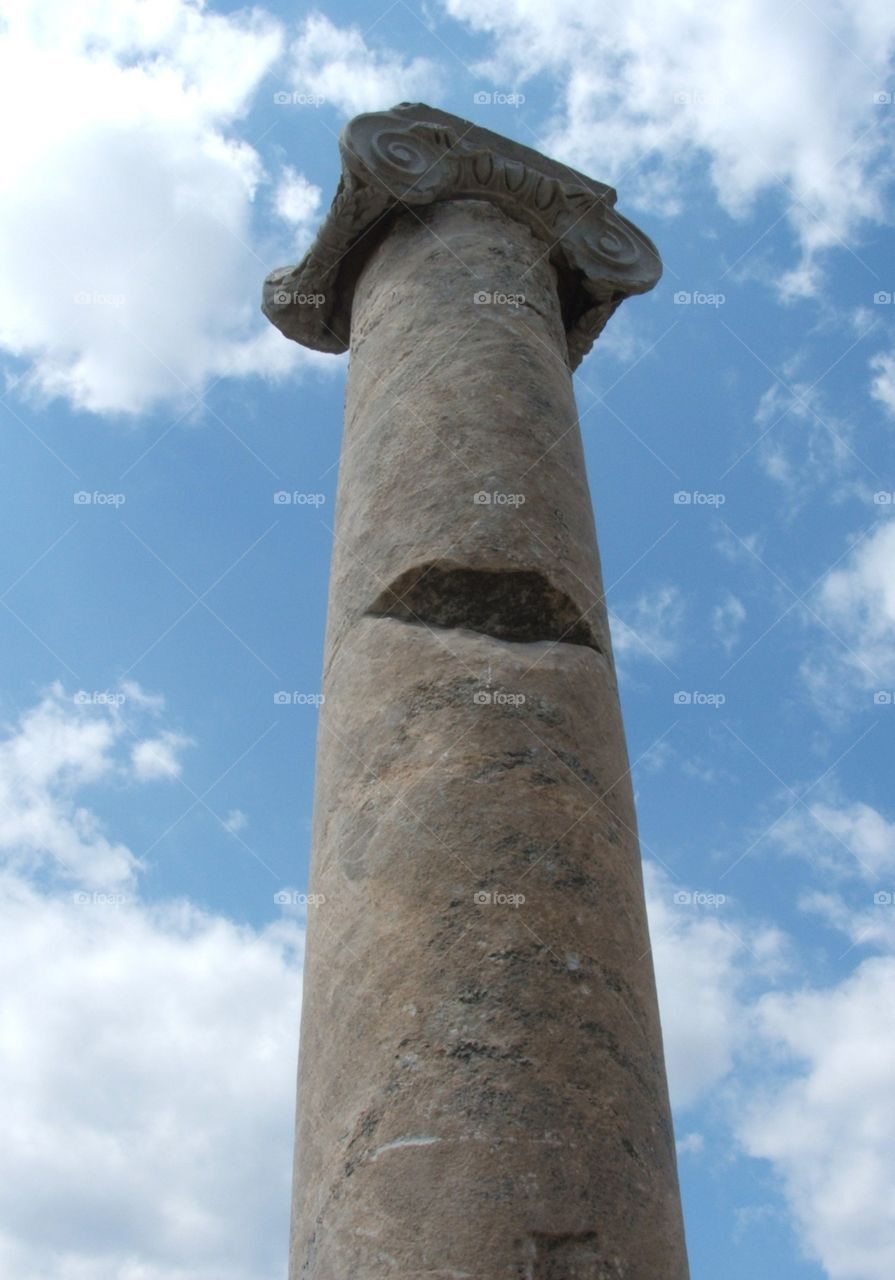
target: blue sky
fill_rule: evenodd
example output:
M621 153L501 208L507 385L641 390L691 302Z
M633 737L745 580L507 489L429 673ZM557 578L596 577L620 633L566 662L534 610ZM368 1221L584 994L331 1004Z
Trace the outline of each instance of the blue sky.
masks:
M290 345L258 313L263 275L302 255L336 187L338 129L354 113L422 99L539 148L618 188L620 208L659 244L666 275L653 294L626 303L574 377L605 572L639 815L694 1280L886 1280L894 1273L895 819L891 782L895 695L895 303L891 208L895 23L882 0L727 6L634 0L628 6L446 3L202 8L182 0L64 5L9 6L0 46L0 94L10 129L1 181L0 335L7 484L1 519L3 676L0 763L5 1062L0 1272L74 1280L272 1280L285 1274L294 1072L323 633L346 362Z

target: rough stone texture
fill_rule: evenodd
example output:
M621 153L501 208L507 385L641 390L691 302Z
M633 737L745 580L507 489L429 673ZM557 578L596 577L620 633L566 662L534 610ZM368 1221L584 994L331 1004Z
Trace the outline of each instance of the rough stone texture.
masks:
M532 231L489 202L456 199L399 215L371 253L356 284L320 731L311 891L325 900L310 912L301 1042L290 1280L685 1280L688 1274L631 788L555 269ZM525 296L523 305L476 304L480 292ZM494 501L493 494L524 496L523 504Z

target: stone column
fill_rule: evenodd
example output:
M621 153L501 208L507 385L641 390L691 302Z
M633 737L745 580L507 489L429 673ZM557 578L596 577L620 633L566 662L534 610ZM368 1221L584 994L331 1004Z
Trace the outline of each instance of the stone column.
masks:
M685 1280L688 1274L633 802L593 521L570 373L621 299L655 284L660 269L652 244L613 211L614 192L527 149L430 108L415 106L354 120L342 135L343 181L332 212L304 263L268 277L264 310L289 336L322 350L351 349L331 585L317 779L311 891L324 901L310 913L301 1038L290 1280Z

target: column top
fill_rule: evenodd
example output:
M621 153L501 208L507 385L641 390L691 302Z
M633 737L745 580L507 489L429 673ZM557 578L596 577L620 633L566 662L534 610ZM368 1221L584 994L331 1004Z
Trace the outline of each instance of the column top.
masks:
M458 117L422 104L403 104L386 111L359 115L346 124L339 139L342 173L334 201L309 251L298 265L272 271L264 281L262 311L285 336L315 350L339 354L348 349L353 289L365 261L396 214L441 200L474 199L490 201L531 229L557 270L571 369L586 355L617 306L628 296L647 292L657 283L663 268L652 241L615 210L616 191L534 150Z

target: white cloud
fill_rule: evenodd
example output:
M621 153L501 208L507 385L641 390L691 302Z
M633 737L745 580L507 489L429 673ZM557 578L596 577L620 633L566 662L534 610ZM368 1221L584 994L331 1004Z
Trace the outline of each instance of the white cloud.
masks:
M156 694L150 694L143 690L137 682L125 679L120 683L120 691L126 700L136 707L154 713L160 713L164 707L164 697Z
M5 1078L0 1107L4 1139L0 1153L0 1272L6 1276L38 1276L51 1280L271 1280L281 1274L286 1249L302 932L288 920L254 931L180 903L148 908L128 900L116 906L86 893L65 898L37 892L13 877L0 877L0 968L5 1010L0 1036Z
M730 902L702 910L697 902L681 903L674 898L681 891L654 863L646 862L644 868L651 940L655 965L667 1069L673 1106L682 1110L696 1102L731 1072L736 1053L746 1038L746 983L758 972L773 972L780 961L783 937L774 930L751 926L736 918L734 924Z
M79 803L78 791L89 784L94 804L102 786L134 778L126 766L132 704L151 714L162 701L132 682L123 702L67 698L59 685L19 718L0 745L0 982L5 993L0 1039L5 1081L0 1102L0 1275L70 1280L269 1280L281 1274L286 1249L303 927L287 915L260 929L241 926L177 900L144 905L135 895L138 864L125 846L104 836L99 816Z
M724 599L713 608L711 616L713 631L726 652L730 652L738 641L742 626L746 618L746 610L741 600L732 593L727 592Z
M231 833L236 834L247 826L248 822L247 814L237 808L230 811L223 820L224 825Z
M69 881L105 888L130 886L141 864L124 844L109 839L97 814L77 801L77 791L87 785L121 780L143 782L180 776L178 754L191 740L170 729L133 743L142 715L159 713L163 700L130 680L119 690L67 695L60 683L53 684L37 705L24 712L0 741L0 853L7 866L31 872L46 868ZM126 762L130 747L130 770Z
M841 983L826 989L755 995L756 979L765 987L787 968L787 944L778 931L751 925L727 903L701 913L692 903L675 904L676 886L651 863L645 864L645 876L669 1082L677 1116L710 1094L720 1101L744 1150L754 1158L770 1161L778 1177L804 1250L819 1261L831 1280L887 1280L895 1271L895 1209L890 1192L895 1178L895 1117L891 1105L891 1064L895 1056L895 1018L890 994L895 983L895 960L890 956L869 958ZM801 908L825 914L833 925L852 937L863 915L875 934L864 931L861 943L882 942L891 950L895 937L884 913L895 917L895 907L868 905L862 913L847 909L830 895L808 895ZM698 1155L705 1147L704 1133L684 1131L677 1147L682 1155ZM868 917L877 911L879 924Z
M840 808L820 803L811 806L811 815L826 830L848 847L859 861L860 866L864 868L873 876L895 873L895 824L889 822L874 807L862 802L856 802Z
M895 824L888 821L878 810L863 802L832 803L827 801L818 801L796 808L773 828L772 839L786 851L806 859L814 868L839 877L860 876L870 883L877 883L886 876L895 876Z
M804 894L799 900L799 909L820 919L831 928L843 934L851 944L844 954L858 947L873 947L880 951L895 952L895 910L892 887L866 892L859 904L848 901L840 894L815 891ZM891 877L885 882L891 886Z
M848 424L832 412L818 389L796 376L794 359L783 366L787 386L775 381L760 398L754 420L759 431L756 452L767 475L785 487L791 503L821 483L829 493L831 477L835 479L860 462L850 442L851 429Z
M684 605L679 589L672 585L665 585L648 592L643 592L631 605L623 606L624 618L614 609L610 618L613 648L618 659L650 658L663 664L673 659L678 650L684 614Z
M599 356L601 360L614 359L627 370L633 367L650 351L653 341L645 331L639 315L632 309L626 310L622 308L613 315L612 322L602 332L599 337ZM580 384L584 381L583 374L589 367L586 363L578 372L576 383ZM594 396L598 397L597 391L587 386Z
M178 778L183 770L177 754L192 743L190 739L175 732L167 731L156 737L140 741L132 748L131 759L135 775L141 782L163 778Z
M388 108L402 101L438 98L442 79L441 71L431 60L419 57L407 60L395 50L370 48L358 26L339 28L320 12L307 17L299 37L292 47L291 81L297 92L320 99L348 115Z
M895 1181L895 1115L891 1103L892 1062L895 1058L895 1023L891 995L895 979L895 960L888 956L868 959L847 979L833 988L764 997L759 1003L754 1026L766 1049L777 1051L781 1075L775 1084L763 1087L757 1099L748 1104L738 1127L743 1145L751 1155L772 1161L779 1174L804 1247L823 1266L830 1280L888 1280L895 1272L895 1202L890 1191Z
M252 202L263 176L259 155L235 131L263 78L280 54L281 32L275 21L258 10L216 15L192 0L168 0L148 6L135 0L73 5L51 0L37 7L3 3L7 26L0 39L0 111L17 126L8 131L0 180L0 237L16 250L5 255L0 270L0 347L27 364L19 394L65 398L77 407L99 413L139 413L167 400L190 407L211 380L228 374L281 373L305 358L259 316L260 282L267 267L252 250Z
M76 789L112 777L118 768L114 750L125 729L114 707L106 703L95 709L66 698L61 686L55 685L37 706L27 711L0 744L0 850L9 864L33 870L47 865L77 882L106 886L130 883L139 863L125 845L108 839L97 816L75 801Z
M306 235L309 228L318 217L322 193L320 188L311 183L291 166L285 166L274 194L274 207L277 215L297 228L302 235Z
M895 417L895 353L879 353L872 359L870 363L874 376L871 383L871 395L887 410L889 414Z
M704 1139L703 1135L697 1132L692 1132L687 1134L682 1138L678 1140L676 1144L678 1155L687 1154L701 1154L704 1149Z
M887 153L887 110L872 99L886 84L888 59L895 41L895 24L887 0L861 0L845 7L833 0L782 7L773 0L695 8L689 0L670 0L659 7L649 0L634 0L623 6L583 6L575 0L558 0L550 6L530 0L483 8L477 0L444 0L449 14L495 37L495 55L488 67L491 77L509 89L542 71L555 76L562 86L556 116L537 145L601 179L620 184L625 204L636 202L661 212L676 211L684 201L694 159L706 158L717 199L732 215L742 214L766 191L779 196L774 215L784 210L801 243L804 258L781 283L785 294L815 291L814 253L853 238L863 219L882 220L891 165Z
M819 588L815 606L840 641L836 650L838 658L865 687L878 687L882 682L895 681L895 519L880 524L854 547L844 565L828 574Z

